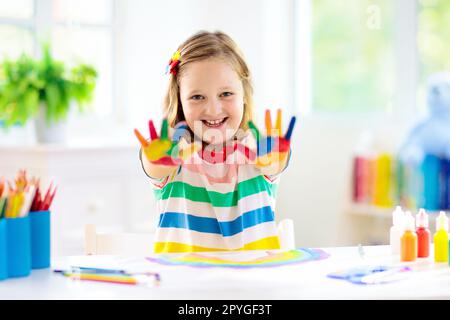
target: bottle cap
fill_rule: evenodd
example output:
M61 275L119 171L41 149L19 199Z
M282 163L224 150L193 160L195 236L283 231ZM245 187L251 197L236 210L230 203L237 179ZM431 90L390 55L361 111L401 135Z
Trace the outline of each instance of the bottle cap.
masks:
M396 226L404 226L404 219L405 215L401 207L402 206L396 206L396 207L392 214L393 218L393 225Z
M448 231L448 219L444 211L440 211L439 215L436 219L436 231L441 230Z
M426 213L425 209L421 208L416 216L416 226L419 227L428 228L429 224L428 214Z
M405 230L414 231L415 229L415 220L410 211L406 211L405 214Z

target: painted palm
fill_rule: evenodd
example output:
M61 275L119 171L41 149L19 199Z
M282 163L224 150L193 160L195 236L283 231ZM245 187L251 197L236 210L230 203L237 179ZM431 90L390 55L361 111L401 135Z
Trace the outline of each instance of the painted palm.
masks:
M265 115L266 136L262 135L253 122L249 120L248 124L257 141L257 152L256 165L259 167L269 166L273 164L283 162L289 154L291 137L295 124L296 118L294 115L291 119L286 134L281 137L282 129L282 117L281 110L277 110L277 115L275 127L272 126L272 123L270 110L266 110Z
M180 139L189 131L186 122L180 122L175 126L173 135L171 138L169 135L168 123L167 119L163 119L159 137L156 131L153 121L151 119L149 123L150 141L144 138L144 136L136 129L133 131L141 144L143 153L149 161L155 164L171 166L175 166L180 164L188 158L195 152L199 150L197 144L189 144L181 149L180 144Z

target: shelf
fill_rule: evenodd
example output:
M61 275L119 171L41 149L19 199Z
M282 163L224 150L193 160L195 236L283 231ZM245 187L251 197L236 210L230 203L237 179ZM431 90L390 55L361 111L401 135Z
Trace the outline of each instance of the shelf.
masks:
M387 207L385 208L373 206L374 205L364 204L353 203L348 206L347 213L353 215L357 215L361 216L381 218L392 219L392 213L395 209L395 207ZM427 210L428 215L438 215L440 211L433 211ZM414 209L406 209L411 211L415 215L418 210ZM446 213L450 213L447 210Z
M364 204L357 204L353 203L355 204L351 204L347 210L348 213L352 215L356 215L370 217L392 219L392 213L395 208L393 207L385 208L377 207L372 205Z

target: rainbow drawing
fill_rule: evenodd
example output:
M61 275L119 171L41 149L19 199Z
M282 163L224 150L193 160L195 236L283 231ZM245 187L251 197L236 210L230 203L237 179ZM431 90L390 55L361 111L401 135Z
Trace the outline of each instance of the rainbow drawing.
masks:
M318 249L299 248L294 250L285 251L275 250L258 250L246 251L224 252L212 252L173 254L159 254L147 258L149 261L166 265L179 265L204 268L213 267L248 268L252 268L275 267L324 259L329 257L329 254L322 250Z

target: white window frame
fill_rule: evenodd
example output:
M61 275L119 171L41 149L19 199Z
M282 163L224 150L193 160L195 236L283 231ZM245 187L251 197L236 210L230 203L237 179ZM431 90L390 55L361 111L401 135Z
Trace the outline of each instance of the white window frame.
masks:
M395 31L394 39L395 43L395 61L396 87L397 95L394 101L394 110L400 116L404 116L411 115L418 112L417 93L419 82L419 70L420 68L418 54L417 36L418 30L418 0L395 0L395 11L394 15Z
M53 26L52 7L52 0L34 0L34 31L35 29L34 36L34 53L36 57L40 57L41 53L40 50L39 41L46 38L50 33Z
M20 19L10 18L0 17L0 24L5 25L11 25L28 29L30 29L30 30L34 29L34 25L32 21L34 20L30 19Z
M311 113L312 109L312 25L312 0L303 0L297 1L293 0L294 28L294 50L295 54L294 63L295 77L294 81L296 90L294 90L294 106L296 106L294 112L297 112L301 115L307 115Z

